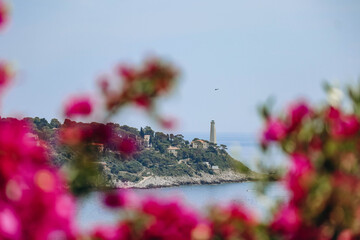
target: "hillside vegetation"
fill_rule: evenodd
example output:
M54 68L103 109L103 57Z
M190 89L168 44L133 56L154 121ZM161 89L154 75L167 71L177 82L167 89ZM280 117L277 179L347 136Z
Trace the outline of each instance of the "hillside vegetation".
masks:
M94 155L96 153L98 167L102 172L108 184L116 181L129 182L137 182L149 176L199 176L203 173L214 174L222 170L232 170L244 173L251 173L250 169L240 162L232 158L226 151L226 145L216 145L203 140L208 144L208 148L193 148L190 142L184 139L181 134L165 134L161 132L155 132L148 126L144 128L138 129L124 125L112 123L105 124L116 132L117 136L131 138L136 141L137 151L133 154L129 156L124 156L112 148L111 144L103 144L91 145L97 142L90 143ZM60 167L72 162L76 154L71 148L57 144L59 141L59 131L64 125L73 124L83 127L90 127L102 125L98 123L77 123L67 120L62 124L56 119L52 119L49 123L46 119L36 117L34 118L26 118L33 128L33 132L40 139L48 143L50 149L49 153L53 164ZM178 147L177 154L175 155L166 151L169 146ZM151 137L147 143L144 139L145 134Z

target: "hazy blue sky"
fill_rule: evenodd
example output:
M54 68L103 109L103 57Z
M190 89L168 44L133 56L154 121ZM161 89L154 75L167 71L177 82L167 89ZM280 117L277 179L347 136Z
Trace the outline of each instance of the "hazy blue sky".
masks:
M172 61L182 69L182 76L178 91L161 102L161 112L178 117L181 124L178 132L208 132L211 119L215 119L218 132L256 132L261 126L255 107L269 96L276 96L277 107L282 107L290 100L303 96L314 102L319 102L325 98L320 84L325 78L342 86L356 80L360 75L360 1L310 0L295 1L285 0L216 0L105 0L13 0L12 5L13 13L11 26L0 38L0 58L14 62L18 71L17 84L5 98L4 115L40 116L49 119L60 116L61 103L69 93L94 91L96 77L103 72L109 72L116 63L127 61L138 63L147 54L156 54ZM115 121L137 127L153 124L142 112L126 110ZM216 93L214 88L221 88Z

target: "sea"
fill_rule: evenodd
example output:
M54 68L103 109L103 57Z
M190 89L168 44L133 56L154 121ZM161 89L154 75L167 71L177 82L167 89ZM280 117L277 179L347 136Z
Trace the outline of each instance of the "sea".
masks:
M245 206L252 210L254 214L265 221L271 216L271 210L278 201L286 201L288 198L288 193L281 182L273 182L269 184L264 192L260 194L258 190L259 186L257 182L244 182L240 183L229 183L214 185L192 185L151 189L136 189L132 190L140 197L153 196L163 199L176 199L182 202L187 207L192 209L200 214L205 214L208 207L212 205L222 205L234 202ZM255 172L265 172L272 168L285 168L287 163L286 158L278 149L272 147L266 155L260 150L255 134L233 133L217 133L217 143L226 145L228 149L228 153L234 158L242 162ZM107 209L102 203L103 193L99 192L93 192L79 201L77 209L77 219L81 229L86 230L91 229L94 225L115 223L122 213ZM194 138L209 139L208 133L184 133L184 138L191 142Z

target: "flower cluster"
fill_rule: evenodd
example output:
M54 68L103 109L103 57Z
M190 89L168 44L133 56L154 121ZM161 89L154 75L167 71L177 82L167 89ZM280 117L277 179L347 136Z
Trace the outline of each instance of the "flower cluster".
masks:
M76 230L74 227L75 205L73 197L69 194L65 188L65 183L58 171L49 166L45 143L40 142L35 135L31 134L26 122L13 119L0 120L0 239L74 239L76 236Z
M104 201L109 207L116 209L125 209L130 210L133 212L132 216L119 222L116 226L101 226L94 229L91 235L92 239L106 240L125 239L142 239L146 240L155 239L177 239L181 240L196 239L200 240L209 238L201 238L201 224L197 215L180 205L178 201L167 201L161 200L151 197L141 199L134 197L132 192L121 190L119 191L107 194Z
M143 65L137 68L133 66L123 65L117 66L115 74L107 76L102 76L99 80L99 85L105 106L105 112L107 112L107 116L104 120L108 119L117 112L124 106L132 103L148 111L151 116L155 116L156 120L165 128L169 128L173 126L173 122L169 119L165 119L155 114L155 99L169 92L175 84L178 74L174 67L156 58L146 60ZM93 112L94 102L89 96L74 96L64 105L64 115L67 117L88 116Z
M275 118L268 116L265 120L265 127L262 137L262 143L265 148L271 143L277 143L290 158L290 169L284 177L283 181L291 195L289 202L281 204L269 226L270 235L274 235L283 239L357 239L360 235L360 218L359 214L360 200L359 137L360 124L359 117L353 113L345 112L339 107L329 105L316 110L301 100L290 107L286 115Z
M254 240L259 238L260 236L257 235L257 228L259 224L258 220L246 209L240 205L231 204L231 205L223 207L219 206L211 207L210 212L209 219L211 220L211 224L209 224L211 231L211 239L235 239Z
M113 112L124 105L130 103L134 103L139 106L148 110L152 110L155 98L168 92L176 82L177 72L172 66L161 61L159 59L154 58L152 59L146 60L142 67L136 68L132 66L120 65L117 67L116 76L122 84L120 89L110 89L110 77L103 77L99 82L102 93L106 100L106 107L108 111Z

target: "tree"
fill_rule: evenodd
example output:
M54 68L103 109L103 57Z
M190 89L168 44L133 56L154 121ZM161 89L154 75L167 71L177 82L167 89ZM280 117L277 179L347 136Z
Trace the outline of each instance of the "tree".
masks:
M51 118L50 127L53 128L60 128L61 124L58 120L59 119L54 118L52 120Z
M33 120L33 121L35 125L38 129L42 129L44 127L50 127L49 124L45 118L41 118L41 120L39 117L35 117Z
M154 137L154 131L150 128L152 127L147 126L142 130L144 130L144 134L146 135L150 135L150 137Z
M126 125L122 125L120 128L125 131L136 136L139 136L139 132L137 128L131 127Z
M141 138L144 138L145 133L144 132L142 126L140 129L140 134Z

